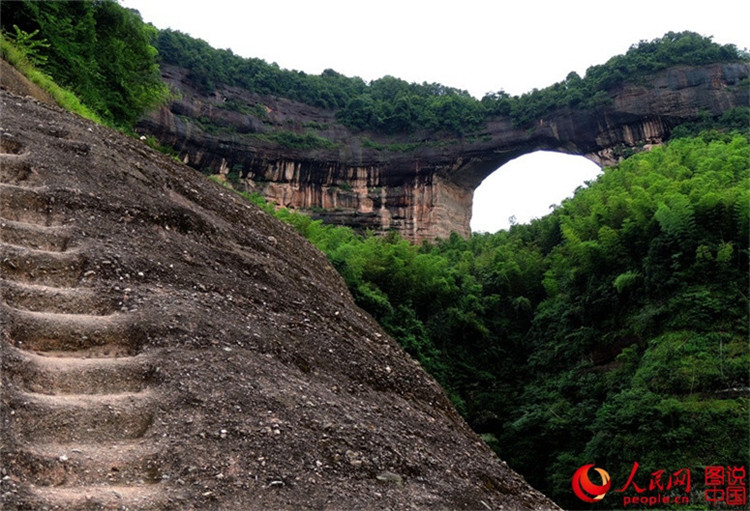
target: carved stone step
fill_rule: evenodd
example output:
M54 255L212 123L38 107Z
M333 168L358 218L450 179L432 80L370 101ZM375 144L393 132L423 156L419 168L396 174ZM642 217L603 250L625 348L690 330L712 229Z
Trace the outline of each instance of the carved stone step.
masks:
M137 351L143 337L137 330L133 321L126 314L114 314L103 316L76 314L64 314L26 311L3 306L2 310L9 318L7 329L10 335L10 339L16 347L26 350L39 352L52 351L72 352L98 347L127 348L132 352Z
M0 241L8 244L22 246L33 249L62 252L68 248L70 237L70 227L66 226L41 226L37 224L14 221L12 220L2 219L0 222Z
M136 393L106 394L90 394L50 395L30 393L14 393L9 399L15 412L9 430L15 433L17 440L29 443L113 443L141 438L152 423L153 409L152 394L148 391Z
M38 174L33 169L29 163L25 161L25 155L16 155L0 154L0 183L11 184L17 184L28 183L34 180L33 178L38 178Z
M13 355L8 357L6 368L7 381L28 392L43 394L105 394L129 392L133 393L145 390L154 379L154 368L143 355L118 358L83 358L42 356L13 349Z
M12 245L0 244L0 277L23 282L64 287L71 287L77 284L82 275L85 259L79 251L55 252L32 249Z
M52 213L53 199L46 194L44 189L7 184L0 184L0 218L15 221L48 226L57 223Z
M0 158L3 161L8 158L16 156L20 156L26 154L25 146L13 136L4 132L3 134L0 134Z
M76 486L94 484L140 485L158 482L161 477L156 458L155 450L142 442L126 442L108 445L86 444L47 444L30 446L21 449L15 465L15 474L28 483L38 486Z
M92 288L75 288L38 285L0 279L0 297L8 305L14 308L31 311L76 314L104 315L112 313L116 308L116 300L112 298L104 298Z
M91 511L95 510L138 511L160 511L170 509L180 509L180 506L170 501L162 492L160 485L153 485L146 484L134 486L114 485L102 485L59 487L33 487L34 498L32 504L38 506L29 509L45 509L51 511Z

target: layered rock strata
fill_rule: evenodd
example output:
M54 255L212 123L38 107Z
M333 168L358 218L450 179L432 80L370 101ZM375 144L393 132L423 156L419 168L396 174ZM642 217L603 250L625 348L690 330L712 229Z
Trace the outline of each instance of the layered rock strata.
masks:
M204 172L224 175L281 206L309 211L312 215L332 222L380 231L396 230L413 241L449 236L452 231L468 236L473 192L483 179L512 159L541 149L585 156L603 166L616 163L625 150L647 148L666 140L675 126L702 116L717 116L737 106L748 106L747 80L750 64L739 63L670 68L637 83L630 83L610 91L611 103L595 110L561 109L537 120L530 128L519 129L507 118L494 118L478 133L464 138L444 138L423 132L407 137L388 137L372 133L353 133L336 121L335 113L281 98L262 96L234 87L220 86L215 93L205 96L192 86L187 69L166 66L162 73L179 98L141 122L138 129L177 150L182 160ZM290 147L271 135L284 132L313 140L308 148Z

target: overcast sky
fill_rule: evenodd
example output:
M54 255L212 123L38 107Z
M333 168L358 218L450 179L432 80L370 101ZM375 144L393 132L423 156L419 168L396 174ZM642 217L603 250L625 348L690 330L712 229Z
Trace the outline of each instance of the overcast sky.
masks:
M368 81L390 75L412 82L432 82L463 89L480 98L487 92L501 90L517 95L561 81L571 70L583 75L589 66L603 63L611 57L626 52L632 44L661 37L665 32L690 30L714 38L715 42L750 48L747 0L714 0L707 2L660 0L630 0L621 3L602 0L511 1L489 0L381 0L375 1L337 0L202 0L121 0L121 5L139 10L144 20L160 28L172 28L205 40L216 48L230 48L238 55L260 58L283 67L318 74L328 67L348 76L358 76ZM594 164L581 158L536 153L511 162L488 178L476 192L472 229L490 231L507 227L508 216L514 215L522 223L546 213L551 204L556 204L599 171Z

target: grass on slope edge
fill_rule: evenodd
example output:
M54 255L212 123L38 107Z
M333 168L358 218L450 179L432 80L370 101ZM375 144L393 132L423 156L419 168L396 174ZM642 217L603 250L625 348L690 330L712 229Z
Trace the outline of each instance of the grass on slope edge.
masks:
M25 53L10 42L7 38L0 34L0 57L16 68L20 72L33 83L37 85L50 94L59 106L80 116L100 124L104 124L101 118L89 108L84 105L74 93L56 84L50 77L39 70L29 61Z

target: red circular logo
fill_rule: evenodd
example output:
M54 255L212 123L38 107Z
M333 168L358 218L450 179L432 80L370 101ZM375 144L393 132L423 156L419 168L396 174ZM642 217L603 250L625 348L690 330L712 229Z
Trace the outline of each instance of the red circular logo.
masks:
M595 464L588 464L579 468L574 474L572 480L572 487L573 491L578 498L585 502L593 503L602 500L604 496L610 488L611 483L609 474L604 470L600 468L593 469L600 475L602 481L601 485L597 485L591 482L588 475L589 471Z

